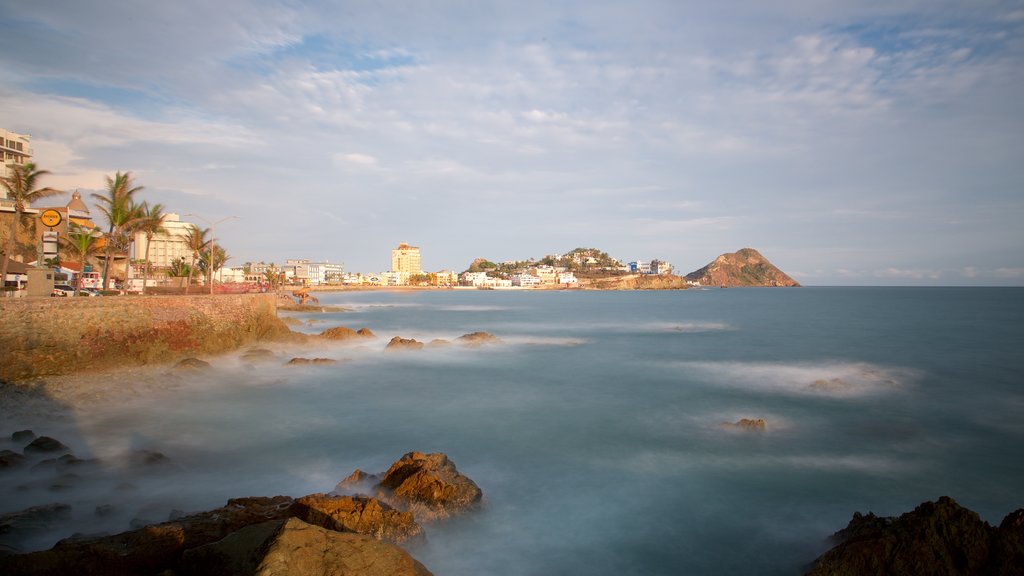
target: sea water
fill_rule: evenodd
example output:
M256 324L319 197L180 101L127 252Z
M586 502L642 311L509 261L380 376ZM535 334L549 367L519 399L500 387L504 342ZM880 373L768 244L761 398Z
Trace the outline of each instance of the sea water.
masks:
M111 462L135 448L166 454L168 463L150 470L108 465L57 493L8 475L1 477L0 513L56 500L73 504L73 521L22 546L46 547L72 532L117 532L145 512L160 521L174 510L192 512L219 506L230 496L324 493L356 468L378 473L407 451L444 452L484 490L485 506L469 515L427 526L427 542L412 553L437 575L660 574L797 574L829 545L828 535L845 526L854 510L892 516L947 494L993 523L1024 503L1024 289L964 288L802 288L624 292L556 291L470 291L346 292L318 294L322 304L346 308L345 312L290 314L303 323L294 329L312 334L333 326L368 327L380 338L354 344L316 343L279 350L274 362L253 364L236 355L215 359L212 372L193 376L171 376L151 389L87 406L7 410L10 430L26 427L66 438L78 454ZM404 353L384 352L386 341L396 335L419 340L448 339L481 329L500 337L502 344L475 348L454 345ZM335 358L336 365L285 366L290 356ZM765 419L763 432L730 427L741 418ZM112 503L114 512L99 519L93 509Z

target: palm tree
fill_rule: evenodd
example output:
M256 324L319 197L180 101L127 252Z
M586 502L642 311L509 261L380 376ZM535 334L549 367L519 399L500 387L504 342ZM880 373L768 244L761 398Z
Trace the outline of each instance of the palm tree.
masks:
M196 266L196 261L207 247L209 240L205 237L209 234L209 229L202 229L197 226L193 225L186 236L186 243L188 247L192 252L192 260L189 269L189 277L185 293L188 294L189 286L191 283L193 273Z
M8 261L14 256L15 240L17 232L17 227L26 208L37 200L65 192L48 187L36 189L36 182L39 177L49 174L48 170L37 170L34 163L8 165L12 172L12 176L0 178L0 182L6 191L8 198L14 200L15 212L11 222L10 233L0 267L0 288L5 284L8 268Z
M130 172L123 173L118 171L113 178L106 176L107 188L106 195L94 193L91 196L99 202L98 208L106 217L110 225L107 239L103 278L103 288L107 289L110 269L110 265L116 241L121 239L125 226L138 216L133 200L133 195L144 188L140 186L133 186L132 176Z
M209 246L200 256L200 269L208 272L212 281L213 276L231 257L221 245L213 245L211 241L213 254L211 266L211 250Z
M85 271L85 267L88 259L99 251L99 246L96 242L93 230L79 225L73 222L69 224L69 231L66 237L61 238L61 242L78 260L81 264L82 271L78 276L75 286L75 291L74 295L77 296L81 288L82 275Z
M143 286L143 294L146 294L146 284L150 276L150 264L149 257L151 244L154 236L166 232L166 230L163 226L163 220L165 216L162 204L155 204L150 207L147 203L143 202L140 213L140 218L135 229L140 233L144 233L146 238L145 261L145 268Z

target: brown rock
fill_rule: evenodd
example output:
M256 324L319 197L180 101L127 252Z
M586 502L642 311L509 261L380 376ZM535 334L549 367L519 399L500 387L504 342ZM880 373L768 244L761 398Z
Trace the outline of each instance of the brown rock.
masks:
M344 494L348 493L373 492L376 486L379 482L381 475L379 474L375 475L366 473L357 468L355 471L336 485L335 492Z
M463 344L474 347L489 344L496 344L501 342L501 340L495 336L486 332L479 331L459 336L458 340Z
M433 339L426 345L429 347L447 347L453 345L450 341L443 339Z
M32 507L19 511L0 515L0 543L10 544L15 543L25 536L51 530L70 518L72 509L71 505L60 503L54 503L45 505Z
M36 434L31 430L26 429L14 432L11 436L11 440L19 444L29 442L36 438Z
M0 453L0 469L11 468L22 466L26 461L25 455L9 450L2 450Z
M766 429L766 421L763 419L757 419L743 418L734 423L727 423L723 424L723 427L740 430L763 431Z
M1021 564L1018 560L1024 559L1024 548L1019 548L1020 527L997 531L981 520L976 513L960 506L949 497L942 497L936 502L927 502L896 518L880 518L872 514L855 513L847 528L836 533L835 538L839 543L816 560L808 576L850 576L886 574L928 574L934 576L952 576L1002 574L1019 574ZM1012 525L1015 521L1012 513L1003 523Z
M833 378L828 380L820 379L813 382L810 386L812 389L825 392L843 392L852 388L852 385L840 378Z
M459 513L479 504L482 498L482 491L472 480L458 472L453 462L443 453L426 454L419 452L409 452L392 465L382 478L378 486L383 489L377 496L400 509L409 508L422 520L440 518Z
M722 254L703 268L686 275L686 280L708 286L736 287L741 286L800 286L797 282L776 267L757 251L751 248L744 248L734 253Z
M328 529L343 532L351 532L371 536L377 539L398 543L411 539L422 538L422 529L416 522L412 513L398 511L387 504L366 496L333 496L322 494L312 494L296 500L292 507L292 515L308 523Z
M423 348L424 344L414 339L405 339L395 335L389 342L386 347L386 350L419 350Z
M254 348L248 350L241 356L242 360L250 362L267 362L276 360L276 354L270 350L261 348Z
M198 358L190 357L182 360L175 364L174 369L184 371L200 371L210 369L212 364Z
M365 338L375 338L375 335L367 328L362 328L357 331L343 326L336 327L327 329L321 332L319 336L327 339L341 341Z
M297 357L292 359L286 364L293 365L304 365L308 364L323 365L336 364L337 360L326 358L315 358L311 359L307 358Z
M430 571L399 547L364 535L337 532L308 524L296 518L249 526L219 542L188 551L183 558L183 572L198 575L245 574L259 576L430 576Z
M229 500L226 506L214 510L111 536L65 539L49 550L0 558L0 574L7 576L55 574L156 574L173 567L184 550L219 540L246 526L286 517L293 501L289 497L279 496L271 498L246 498Z

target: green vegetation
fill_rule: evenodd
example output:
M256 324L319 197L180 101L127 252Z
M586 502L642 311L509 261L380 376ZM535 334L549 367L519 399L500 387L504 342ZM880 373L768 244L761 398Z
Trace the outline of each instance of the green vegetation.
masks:
M626 273L620 269L622 264L605 252L595 248L584 248L580 247L572 250L560 256L550 255L537 260L533 258L526 260L502 263L498 264L481 258L474 260L466 271L471 272L487 272L490 277L507 278L526 269L538 266L549 266L563 268L582 277L604 277L621 275Z
M69 225L69 232L66 237L60 239L62 244L81 263L82 271L84 271L87 264L88 259L95 255L99 250L99 245L93 231L89 229L72 222ZM79 273L75 286L75 296L77 296L81 288L82 275Z
M107 235L102 288L107 288L109 279L110 265L115 249L127 248L130 242L128 231L138 217L138 209L133 200L134 195L144 188L140 186L134 186L131 173L117 171L113 179L107 175L106 180L107 186L106 195L93 193L92 197L98 202L98 209L104 214L109 224L109 230Z
M36 200L55 195L65 192L51 188L36 188L36 183L39 178L50 173L49 171L36 169L35 163L27 163L22 165L13 164L9 167L14 173L9 177L0 178L0 182L6 191L8 197L14 201L15 212L11 222L9 234L0 265L0 287L5 284L7 275L9 259L13 257L16 243L17 228L27 207Z

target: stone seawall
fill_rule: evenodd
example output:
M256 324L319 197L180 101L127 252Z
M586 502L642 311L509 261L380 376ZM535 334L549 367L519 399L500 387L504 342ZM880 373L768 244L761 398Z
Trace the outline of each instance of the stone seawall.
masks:
M38 376L70 373L86 369L171 362L184 357L225 352L254 341L281 338L290 332L276 316L276 300L272 295L244 294L240 295L13 299L0 299L0 380L10 381Z

